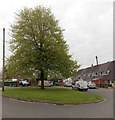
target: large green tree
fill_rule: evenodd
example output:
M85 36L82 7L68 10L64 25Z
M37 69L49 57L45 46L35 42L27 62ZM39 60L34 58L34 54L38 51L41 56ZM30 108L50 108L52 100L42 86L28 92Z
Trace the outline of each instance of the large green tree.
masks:
M44 89L44 78L48 76L48 74L54 73L59 74L64 77L66 78L71 76L72 75L74 70L78 68L77 61L70 59L73 57L67 52L69 51L68 46L63 36L63 30L58 24L58 19L57 21L51 11L51 9L40 6L39 6L32 9L33 8L25 8L19 12L16 16L16 20L11 26L11 32L12 40L10 41L10 45L13 53L8 60L7 65L7 70L11 70L11 68L14 75L14 73L21 74L26 72L30 73L30 70L34 75L36 72L39 77L40 75L41 83L41 88Z

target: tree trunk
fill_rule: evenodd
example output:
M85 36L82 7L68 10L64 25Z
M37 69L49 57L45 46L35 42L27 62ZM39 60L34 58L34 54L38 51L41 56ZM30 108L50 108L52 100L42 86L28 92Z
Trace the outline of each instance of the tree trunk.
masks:
M37 84L38 86L38 80L40 79L36 79Z
M40 76L41 82L41 89L44 89L44 71L42 69L41 72Z

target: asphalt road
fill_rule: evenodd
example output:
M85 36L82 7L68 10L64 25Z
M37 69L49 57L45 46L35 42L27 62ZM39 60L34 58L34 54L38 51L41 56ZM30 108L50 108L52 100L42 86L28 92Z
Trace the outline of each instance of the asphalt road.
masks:
M113 118L113 90L111 89L92 89L88 91L90 93L97 94L102 96L106 98L106 101L101 103L92 104L78 105L55 105L51 104L35 103L23 102L3 97L2 100L2 118Z

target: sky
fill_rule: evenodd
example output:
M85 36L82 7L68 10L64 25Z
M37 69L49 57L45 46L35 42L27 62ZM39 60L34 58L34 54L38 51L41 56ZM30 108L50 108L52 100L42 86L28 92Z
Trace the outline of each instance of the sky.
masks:
M65 29L64 34L64 38L69 46L69 53L72 54L72 59L77 60L81 67L82 68L90 67L92 64L96 66L96 60L95 58L97 55L99 64L114 60L113 59L113 0L8 0L3 0L0 5L0 68L2 68L2 59L3 53L2 55L3 49L3 28L5 28L6 33L5 31L6 46L5 53L6 59L12 54L9 50L9 46L8 42L9 42L11 38L10 34L10 26L15 20L16 14L14 13L17 13L22 9L25 7L32 8L41 5L48 8L51 8L53 14L54 14L55 18L59 20L59 26L63 29Z

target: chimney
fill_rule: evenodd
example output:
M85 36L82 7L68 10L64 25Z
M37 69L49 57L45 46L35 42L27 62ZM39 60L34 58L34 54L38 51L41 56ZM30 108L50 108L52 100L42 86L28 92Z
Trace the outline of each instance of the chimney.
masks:
M96 62L98 66L98 57L96 55Z

